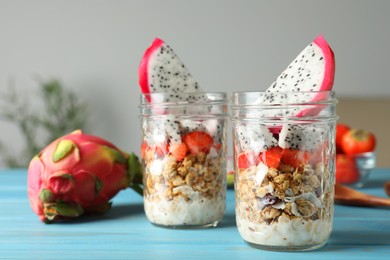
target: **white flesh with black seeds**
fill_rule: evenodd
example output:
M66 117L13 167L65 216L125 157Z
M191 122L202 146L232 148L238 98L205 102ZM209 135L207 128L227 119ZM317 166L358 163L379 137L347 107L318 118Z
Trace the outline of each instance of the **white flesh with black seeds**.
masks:
M312 151L318 149L316 148L328 138L323 135L328 131L324 131L321 126L314 126L310 125L306 126L291 124L283 124L282 128L279 134L279 145L281 148L292 149L300 149L308 151Z
M170 98L164 102L174 101L195 101L198 99L193 96L188 96L183 100L182 93L193 93L202 92L199 85L173 50L169 45L163 44L158 51L155 51L151 57L148 66L149 76L148 80L152 93L159 92L170 93Z
M254 125L252 126L240 125L237 132L238 134L239 145L240 145L242 151L254 151L255 153L259 153L268 149L271 147L279 145L277 141L267 127L262 125Z

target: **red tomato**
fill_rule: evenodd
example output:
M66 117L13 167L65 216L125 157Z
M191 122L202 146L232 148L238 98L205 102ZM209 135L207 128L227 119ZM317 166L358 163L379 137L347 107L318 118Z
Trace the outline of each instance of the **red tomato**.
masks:
M350 129L351 128L347 125L343 124L337 124L336 127L336 152L339 153L343 153L342 146L342 140L344 136Z
M360 177L358 169L356 165L354 157L349 155L343 154L337 154L336 157L336 182L338 183L347 184L351 184L358 181Z
M354 129L352 128L343 136L341 146L342 144L342 149L346 154L350 154L350 155L362 153L369 152L373 151L375 149L376 141L375 135L371 132L364 130L358 129Z

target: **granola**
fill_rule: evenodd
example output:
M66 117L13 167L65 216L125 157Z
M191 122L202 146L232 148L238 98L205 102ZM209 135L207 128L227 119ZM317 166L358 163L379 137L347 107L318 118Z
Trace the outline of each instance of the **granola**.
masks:
M191 194L194 192L198 192L200 196L209 199L217 198L219 193L221 193L224 189L223 171L221 172L223 162L221 157L213 158L206 158L204 153L200 153L198 156L188 155L179 163L173 156L169 155L162 159L154 159L153 155L146 158L145 171L144 175L146 184L145 189L145 197L150 201L158 201L162 199L171 200L175 199L177 197L181 197L188 201L191 200ZM155 163L155 160L162 160L161 169L161 173L157 175L157 174L151 172L151 165ZM165 187L164 193L157 193L158 187ZM182 191L182 187L188 187L190 192L189 194Z
M320 168L313 169L311 164L307 164L296 168L292 173L289 167L282 167L278 169L258 166L255 165L245 169L239 169L236 189L237 199L240 201L238 211L239 216L253 223L265 223L270 224L278 222L280 217L291 219L301 218L306 221L329 217L331 201L332 197L330 189L325 184L323 177L324 173ZM258 176L263 174L264 178L259 182ZM262 174L261 171L267 171Z

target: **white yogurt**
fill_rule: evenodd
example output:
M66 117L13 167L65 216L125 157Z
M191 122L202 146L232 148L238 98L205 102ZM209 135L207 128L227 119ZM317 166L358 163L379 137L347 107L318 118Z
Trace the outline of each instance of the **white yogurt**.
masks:
M144 201L144 206L146 215L151 222L157 224L168 226L182 226L187 225L198 226L212 224L222 219L225 209L225 194L213 199L206 198L202 196L197 192L192 192L190 201L186 201L183 197L176 197L172 200L161 199L161 202L149 201L146 197Z
M292 220L286 220L280 223L273 223L269 225L264 223L258 224L252 223L237 216L237 227L243 239L248 242L255 244L267 246L297 246L318 245L324 243L328 238L331 232L332 227L332 223L329 219L325 221L320 219L307 221L299 218Z

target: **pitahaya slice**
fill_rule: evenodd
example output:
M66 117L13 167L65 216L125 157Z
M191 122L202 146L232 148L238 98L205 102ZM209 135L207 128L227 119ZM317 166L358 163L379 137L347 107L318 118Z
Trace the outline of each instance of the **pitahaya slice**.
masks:
M335 66L334 55L332 50L322 35L320 35L302 51L279 76L275 82L265 91L269 92L292 91L316 91L331 90L333 85L334 79Z
M257 154L266 150L279 144L267 127L263 125L241 125L237 127L238 139L241 151L252 151Z
M334 55L332 50L322 35L319 35L316 39L305 48L301 52L277 78L266 91L271 93L265 96L262 101L263 104L271 104L276 103L280 104L293 103L302 103L318 101L322 99L323 97L321 93L314 95L312 94L286 95L273 94L276 92L290 92L321 91L332 90L335 72L335 62ZM295 111L296 116L314 115L319 113L321 109L312 108L303 110L297 108ZM280 116L281 114L290 113L290 116L292 111L288 110L282 111L274 111L275 116Z
M158 93L171 93L169 100L163 100L166 101L179 101L184 100L180 93L200 93L202 92L196 80L192 76L184 64L176 54L173 49L162 40L157 37L146 51L139 66L139 84L143 94ZM186 97L187 101L195 101L195 97L190 96ZM153 102L148 95L147 97L149 102Z
M301 125L291 124L285 123L287 124L283 124L282 128L279 134L279 138L278 143L281 148L288 149L300 149L308 151L312 151L316 150L321 143L323 143L326 138L324 135L328 132L320 126L308 125Z
M164 128L166 131L167 135L169 138L170 145L171 144L179 144L182 142L181 137L182 133L180 129L180 123L179 121L174 115L170 114L168 115L166 115L164 123Z
M301 127L297 125L289 124L284 124L279 134L279 145L281 148L288 149L299 149L303 140L303 135Z
M313 151L317 149L318 149L319 145L323 144L326 139L329 138L326 134L326 133L330 133L320 125L308 125L310 126L306 126L302 127L303 137L304 135L304 143L303 145L305 150L309 151Z
M180 126L181 132L182 134L186 134L195 131L207 131L207 129L204 125L204 122L195 121L190 119L185 119L180 121L181 125Z

